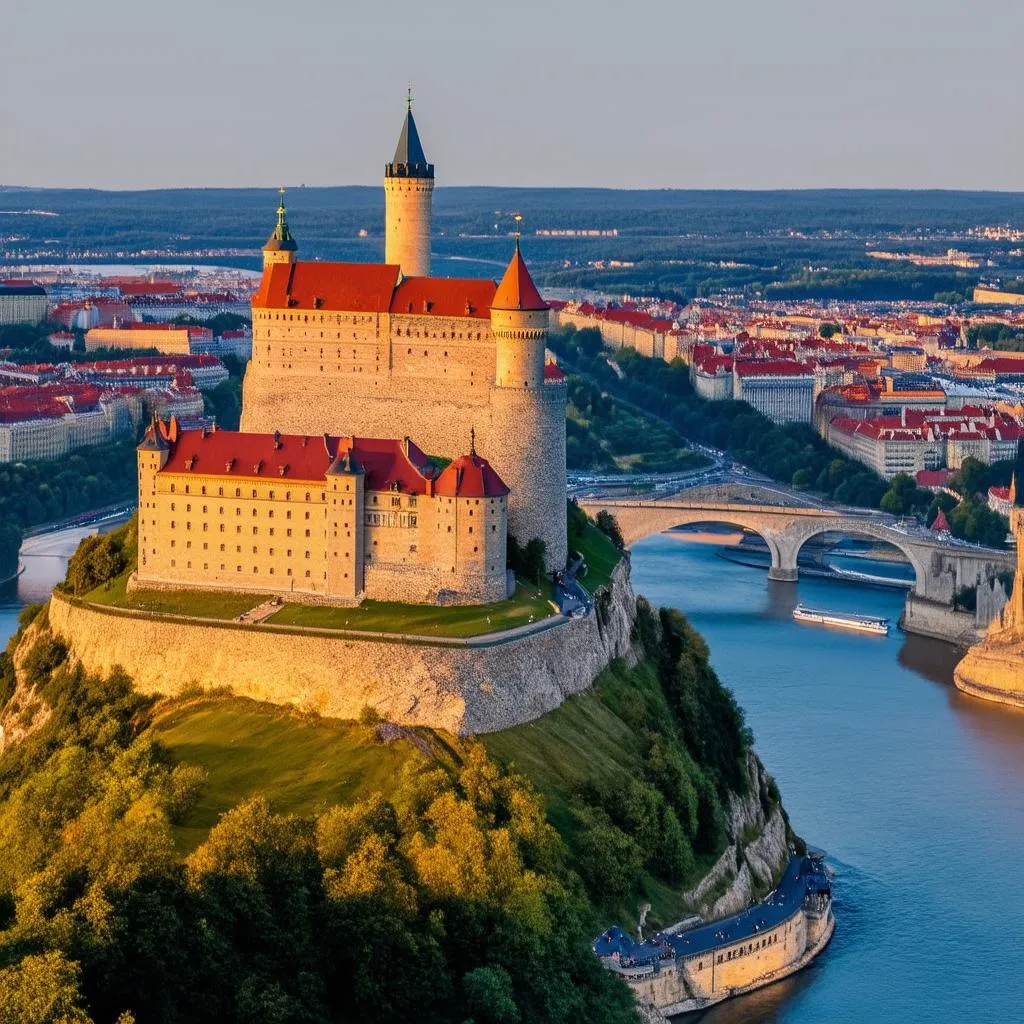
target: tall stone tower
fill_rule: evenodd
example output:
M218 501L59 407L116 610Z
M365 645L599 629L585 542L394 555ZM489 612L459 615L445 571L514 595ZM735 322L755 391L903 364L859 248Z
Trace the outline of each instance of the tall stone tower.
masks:
M385 165L385 263L399 265L404 276L429 276L432 196L434 184L434 166L427 162L412 113L410 96L407 102L407 111L393 161Z
M566 510L566 431L565 422L566 384L562 381L545 383L545 353L549 319L548 307L540 295L521 255L518 236L514 253L491 304L491 328L496 348L495 383L492 395L492 428L488 455L511 491L508 508L508 531L523 545L537 536L546 544L548 569L561 570L567 559Z
M264 269L273 264L280 263L295 263L297 256L297 244L287 224L284 200L285 188L279 190L281 197L277 213L277 223L274 230L263 247L263 265Z

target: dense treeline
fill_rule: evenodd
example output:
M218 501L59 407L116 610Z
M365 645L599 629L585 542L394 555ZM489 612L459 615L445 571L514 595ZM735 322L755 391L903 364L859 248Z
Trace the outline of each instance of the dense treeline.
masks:
M73 516L122 501L133 500L137 487L135 441L131 439L111 444L81 449L57 460L0 464L0 579L15 573L22 533L31 527Z
M707 649L678 613L655 614L642 602L636 631L648 661L601 696L631 727L640 752L635 777L584 785L571 799L571 820L556 831L543 800L524 777L502 768L480 743L421 735L417 753L383 793L304 817L275 813L272 794L253 794L226 814L189 856L176 853L172 827L186 820L206 782L201 768L173 761L147 731L154 699L139 696L121 673L101 681L70 665L66 648L46 631L46 612L39 612L23 667L25 679L54 710L42 728L0 759L0 1021L39 1024L55 1021L322 1024L351 1021L501 1024L517 1022L634 1021L631 995L589 952L589 938L606 922L593 908L614 906L646 874L671 884L693 879L696 857L721 849L728 792L749 786L744 767L751 739L738 706L707 665ZM0 663L0 679L10 681L13 643ZM76 560L81 570L95 554Z
M662 420L626 406L614 399L588 379L573 375L568 378L566 455L568 469L588 469L615 472L626 469L632 472L671 472L694 468L707 464L705 457L687 449L685 441L678 432Z
M882 478L859 463L841 455L808 426L797 424L777 425L743 402L707 402L695 393L690 382L688 368L678 361L672 364L638 355L634 350L619 350L614 358L624 376L621 378L611 369L598 332L594 329L552 332L550 345L569 365L614 396L621 397L663 418L684 437L730 451L739 461L784 483L813 488L836 500L875 508L887 488Z
M1006 324L983 324L969 327L967 332L968 342L972 348L982 348L986 347L998 350L1019 352L1024 350L1024 330L1012 327Z

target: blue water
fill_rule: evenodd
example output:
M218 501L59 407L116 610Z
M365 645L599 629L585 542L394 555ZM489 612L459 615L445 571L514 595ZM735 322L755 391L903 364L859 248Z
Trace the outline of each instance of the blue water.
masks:
M709 642L713 666L745 708L761 757L778 781L794 828L812 844L825 848L836 871L837 935L813 967L792 979L713 1009L701 1018L707 1024L969 1021L1024 1021L1024 715L963 696L950 684L957 653L947 645L892 632L888 639L795 623L790 616L795 603L898 618L905 595L898 591L814 579L791 584L769 583L765 573L717 558L714 548L669 534L647 539L633 550L635 588L653 602L680 607Z

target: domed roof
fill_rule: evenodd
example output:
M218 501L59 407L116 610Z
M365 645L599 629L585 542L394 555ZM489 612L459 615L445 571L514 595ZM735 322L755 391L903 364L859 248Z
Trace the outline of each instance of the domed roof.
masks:
M434 491L439 496L471 498L506 496L510 490L485 459L472 452L455 460L447 466L436 480Z
M543 311L549 308L537 289L522 257L517 238L514 254L497 289L490 308L500 310Z

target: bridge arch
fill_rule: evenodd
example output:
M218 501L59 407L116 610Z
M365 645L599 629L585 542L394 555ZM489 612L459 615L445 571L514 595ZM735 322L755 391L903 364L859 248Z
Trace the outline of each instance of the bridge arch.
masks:
M869 520L844 518L833 522L796 524L783 532L779 548L780 562L780 573L777 578L796 579L798 575L797 563L800 552L806 543L815 537L828 533L838 533L848 536L869 538L891 545L904 555L914 572L914 593L923 596L926 591L926 582L930 573L930 565L923 560L920 548L895 530Z

